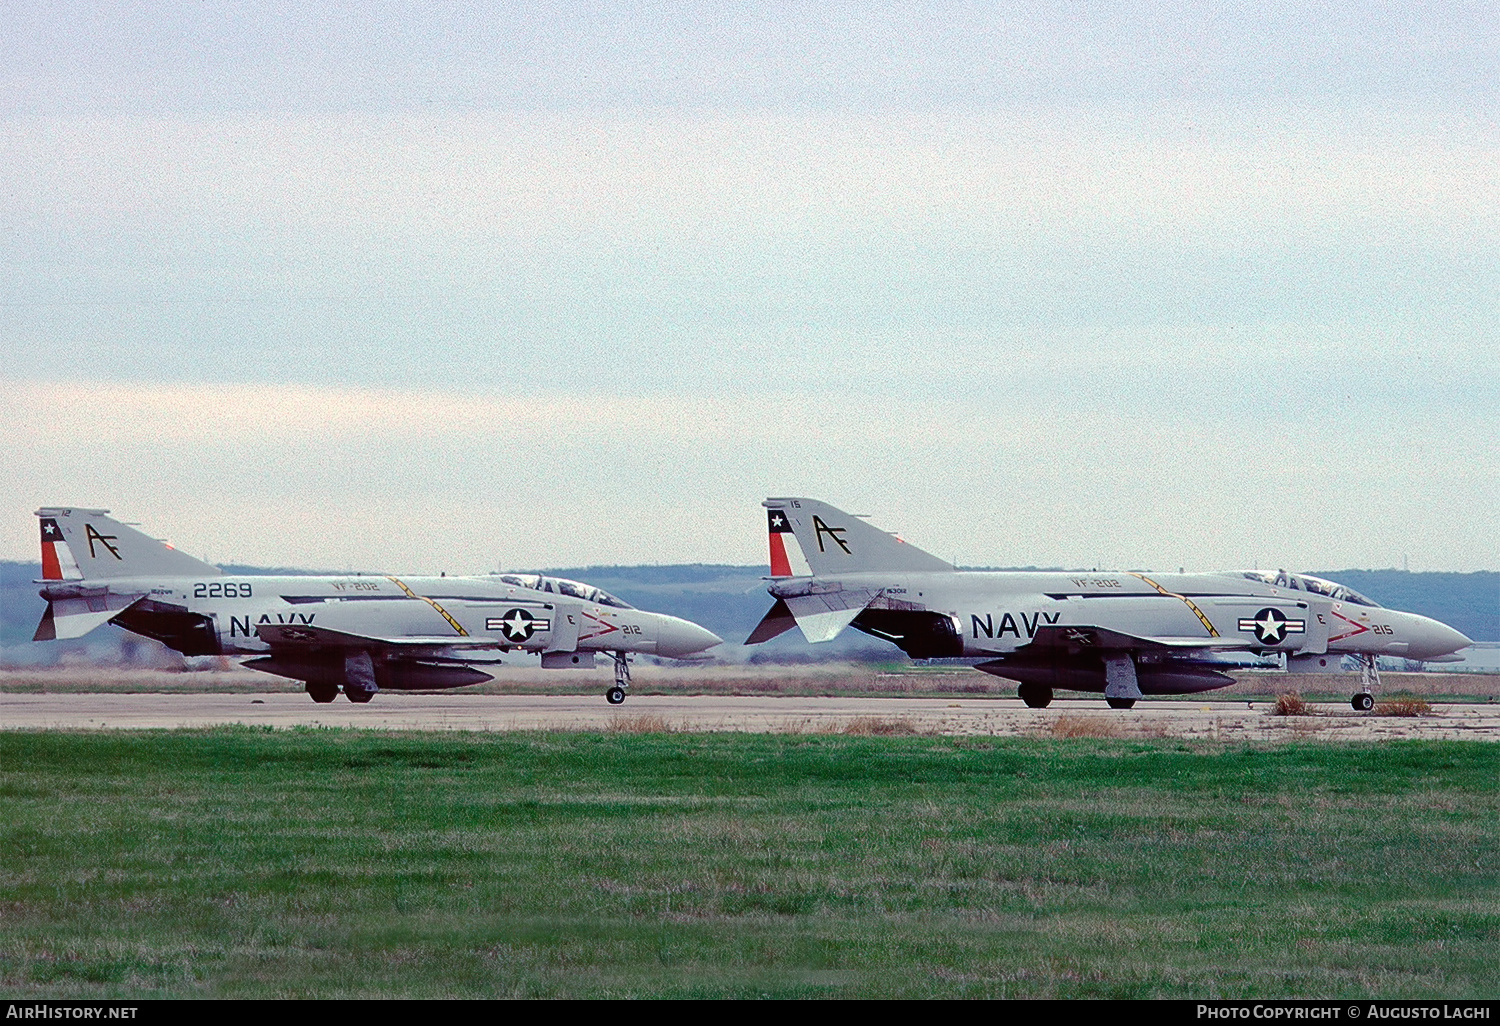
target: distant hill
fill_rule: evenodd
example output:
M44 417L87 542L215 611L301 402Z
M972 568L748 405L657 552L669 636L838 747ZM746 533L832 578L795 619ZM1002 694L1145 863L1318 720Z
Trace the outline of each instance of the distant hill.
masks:
M592 583L637 606L686 618L709 628L727 641L723 657L798 661L829 656L881 659L901 658L893 647L850 631L829 646L808 647L795 631L748 651L739 646L771 604L762 567L692 564L661 566L599 566L547 569L540 572ZM1454 573L1419 573L1394 570L1334 570L1317 575L1348 585L1383 605L1425 614L1450 625L1477 641L1500 641L1500 572ZM114 628L103 628L82 642L29 644L45 606L33 582L41 573L37 564L0 562L0 655L10 661L52 660L60 651L117 647L126 635ZM224 568L235 573L307 573L233 565Z

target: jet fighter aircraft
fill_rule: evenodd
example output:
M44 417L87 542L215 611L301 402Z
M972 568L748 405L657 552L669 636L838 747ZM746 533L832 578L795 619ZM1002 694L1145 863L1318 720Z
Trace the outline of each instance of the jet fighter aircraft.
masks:
M642 611L588 584L535 574L501 574L476 577L284 576L229 574L107 516L107 510L59 507L39 509L43 574L41 596L49 601L33 640L77 638L107 622L157 640L186 655L254 655L245 666L303 681L314 702L332 702L341 690L351 702L366 703L380 690L429 690L454 688L493 679L475 666L500 663L502 653L540 653L543 668L594 667L596 656L612 652L616 679L606 696L611 705L623 703L630 680L629 656L632 652L686 659L721 643L721 638L693 623L669 615Z
M1472 643L1465 635L1428 617L1386 609L1340 584L1297 573L967 572L823 502L806 498L769 498L763 504L768 510L772 606L745 644L764 643L797 625L809 643L828 642L848 627L891 642L913 658L966 657L980 660L975 669L1019 682L1019 696L1031 708L1047 707L1056 689L1101 693L1112 708L1129 708L1143 695L1175 695L1207 691L1234 683L1224 671L1227 654L1283 655L1287 670L1337 672L1346 654L1360 658L1362 683L1350 702L1358 711L1373 708L1379 654L1440 662Z

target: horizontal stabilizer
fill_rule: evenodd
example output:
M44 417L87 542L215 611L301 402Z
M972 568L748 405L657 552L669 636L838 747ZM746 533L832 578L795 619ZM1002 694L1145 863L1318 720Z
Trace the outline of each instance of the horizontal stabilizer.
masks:
M759 644L770 640L789 630L796 625L796 621L784 600L778 599L762 619L743 644L750 645Z
M72 639L82 637L120 614L140 600L144 595L125 595L101 594L96 595L61 598L50 600L32 640L36 641Z
M831 641L862 613L874 596L872 592L861 590L796 596L783 600L808 643L819 643Z
M858 616L861 610L840 610L804 615L797 619L797 624L807 641L814 644L831 641Z

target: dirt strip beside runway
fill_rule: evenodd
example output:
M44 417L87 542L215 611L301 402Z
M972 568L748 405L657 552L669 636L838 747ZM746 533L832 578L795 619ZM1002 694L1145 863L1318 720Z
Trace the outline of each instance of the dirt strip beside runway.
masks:
M1274 716L1271 703L1147 700L1131 710L1110 710L1097 700L1058 700L1045 710L1030 710L1014 699L733 697L725 696L638 696L615 708L596 696L521 696L381 694L366 706L340 701L322 706L299 694L0 694L0 729L178 729L226 725L476 731L567 730L914 733L959 736L1173 737L1218 740L1275 741L1301 739L1368 741L1407 738L1500 741L1500 706L1489 704L1436 704L1430 717L1398 717L1356 713L1344 705L1313 705L1313 716Z

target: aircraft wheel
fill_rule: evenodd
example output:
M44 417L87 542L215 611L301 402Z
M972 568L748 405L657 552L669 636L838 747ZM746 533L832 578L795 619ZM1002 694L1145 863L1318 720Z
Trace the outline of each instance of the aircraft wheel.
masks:
M314 702L320 704L333 702L338 694L338 686L331 684L307 682L306 687L307 694Z
M612 687L607 691L606 696L608 702L613 705L621 705L625 700L625 692L623 688L619 687Z
M345 688L345 697L352 702L361 704L370 702L374 696L375 692L365 690L361 688Z
M1351 700L1351 705L1354 710L1359 711L1370 711L1374 706L1374 700L1372 695L1368 693L1360 693L1353 696Z
M1106 700L1109 707L1116 709L1131 709L1136 703L1136 699L1108 697Z
M1051 702L1053 698L1053 692L1051 688L1043 686L1030 684L1021 684L1018 689L1018 696L1028 708L1046 708Z

